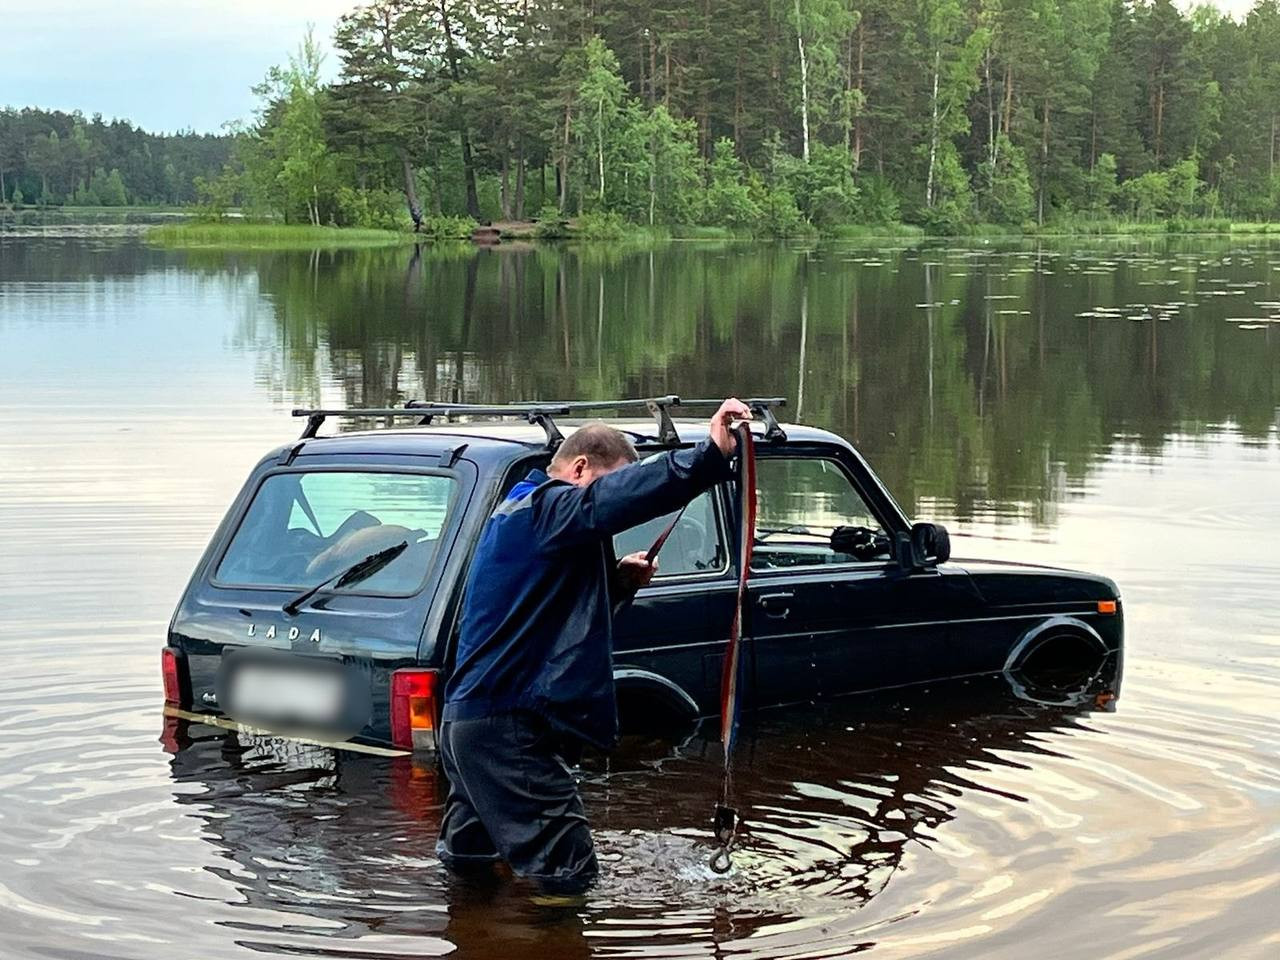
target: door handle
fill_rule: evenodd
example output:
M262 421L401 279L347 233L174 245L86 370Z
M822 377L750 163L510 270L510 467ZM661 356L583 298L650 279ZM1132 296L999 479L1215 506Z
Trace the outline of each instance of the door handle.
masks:
M757 602L767 616L780 619L786 618L790 612L790 603L794 598L794 593L789 591L778 592L760 595Z

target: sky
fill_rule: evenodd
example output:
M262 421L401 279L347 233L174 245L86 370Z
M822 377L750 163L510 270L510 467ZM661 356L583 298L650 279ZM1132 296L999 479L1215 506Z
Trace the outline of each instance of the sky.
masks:
M285 62L311 24L327 50L338 15L357 5L353 0L91 0L0 0L0 17L6 37L0 57L0 106L39 106L123 118L153 132L192 128L199 132L218 132L226 121L251 118L256 101L249 88L260 81L271 66ZM330 52L325 65L328 74L336 73L336 57Z
M38 106L127 119L148 130L218 132L227 121L251 118L256 99L249 90L274 64L283 63L311 24L327 50L337 16L356 5L355 0L69 0L0 0L0 19L7 35L0 61L0 106ZM1253 0L1217 0L1217 6L1239 17L1253 5ZM331 52L325 66L328 74L336 74L336 58Z

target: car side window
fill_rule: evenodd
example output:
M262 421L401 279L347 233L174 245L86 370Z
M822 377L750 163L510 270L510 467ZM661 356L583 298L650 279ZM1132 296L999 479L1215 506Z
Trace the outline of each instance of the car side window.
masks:
M830 564L881 562L889 556L889 540L877 518L854 486L845 470L834 460L818 458L761 458L757 462L757 527L751 567L758 570Z
M727 553L716 514L712 491L707 491L691 501L659 553L657 578L712 572L726 569ZM614 537L615 554L620 557L630 553L647 551L676 515L672 513L629 529Z

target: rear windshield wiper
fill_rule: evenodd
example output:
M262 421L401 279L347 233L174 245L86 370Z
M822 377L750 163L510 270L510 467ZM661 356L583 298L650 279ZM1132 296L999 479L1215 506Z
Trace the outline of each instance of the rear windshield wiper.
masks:
M408 548L408 541L403 541L366 557L335 575L306 590L285 604L282 609L289 616L295 615L301 607L321 591L332 585L335 590L366 579L381 570Z

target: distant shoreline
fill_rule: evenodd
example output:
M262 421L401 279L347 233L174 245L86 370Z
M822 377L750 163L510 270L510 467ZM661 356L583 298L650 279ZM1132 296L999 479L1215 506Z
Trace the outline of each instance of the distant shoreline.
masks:
M846 225L824 234L811 233L789 238L756 236L714 228L696 227L660 229L626 226L613 236L592 236L579 233L572 219L554 236L540 235L537 222L495 222L499 243L572 241L580 243L734 241L751 242L797 239L825 242L869 242L1010 240L1052 238L1273 235L1280 238L1280 224L1205 220L1146 223L1102 222L1047 227L1033 231L1019 231L1006 228L979 228L960 235L930 235L914 225ZM360 248L418 243L467 243L467 233L447 237L410 231L261 223L210 223L192 222L151 228L146 236L149 242L170 248L291 249Z
M84 226L90 235L102 235L113 227L125 227L128 234L139 233L152 245L178 249L324 249L363 248L411 244L468 242L476 225L464 218L435 218L426 230L361 228L246 221L235 214L221 221L199 221L191 208L173 207L66 207L0 209L0 235L36 236ZM603 235L582 229L572 217L548 229L536 221L502 221L491 224L500 242L569 241L601 244L619 242L812 240L817 241L956 241L1051 238L1280 235L1280 223L1201 218L1147 222L1115 220L1079 221L1024 230L996 225L978 225L960 234L928 234L918 226L898 223L877 225L845 224L820 233L808 232L791 237L765 237L714 227L691 226L650 228L622 223Z

